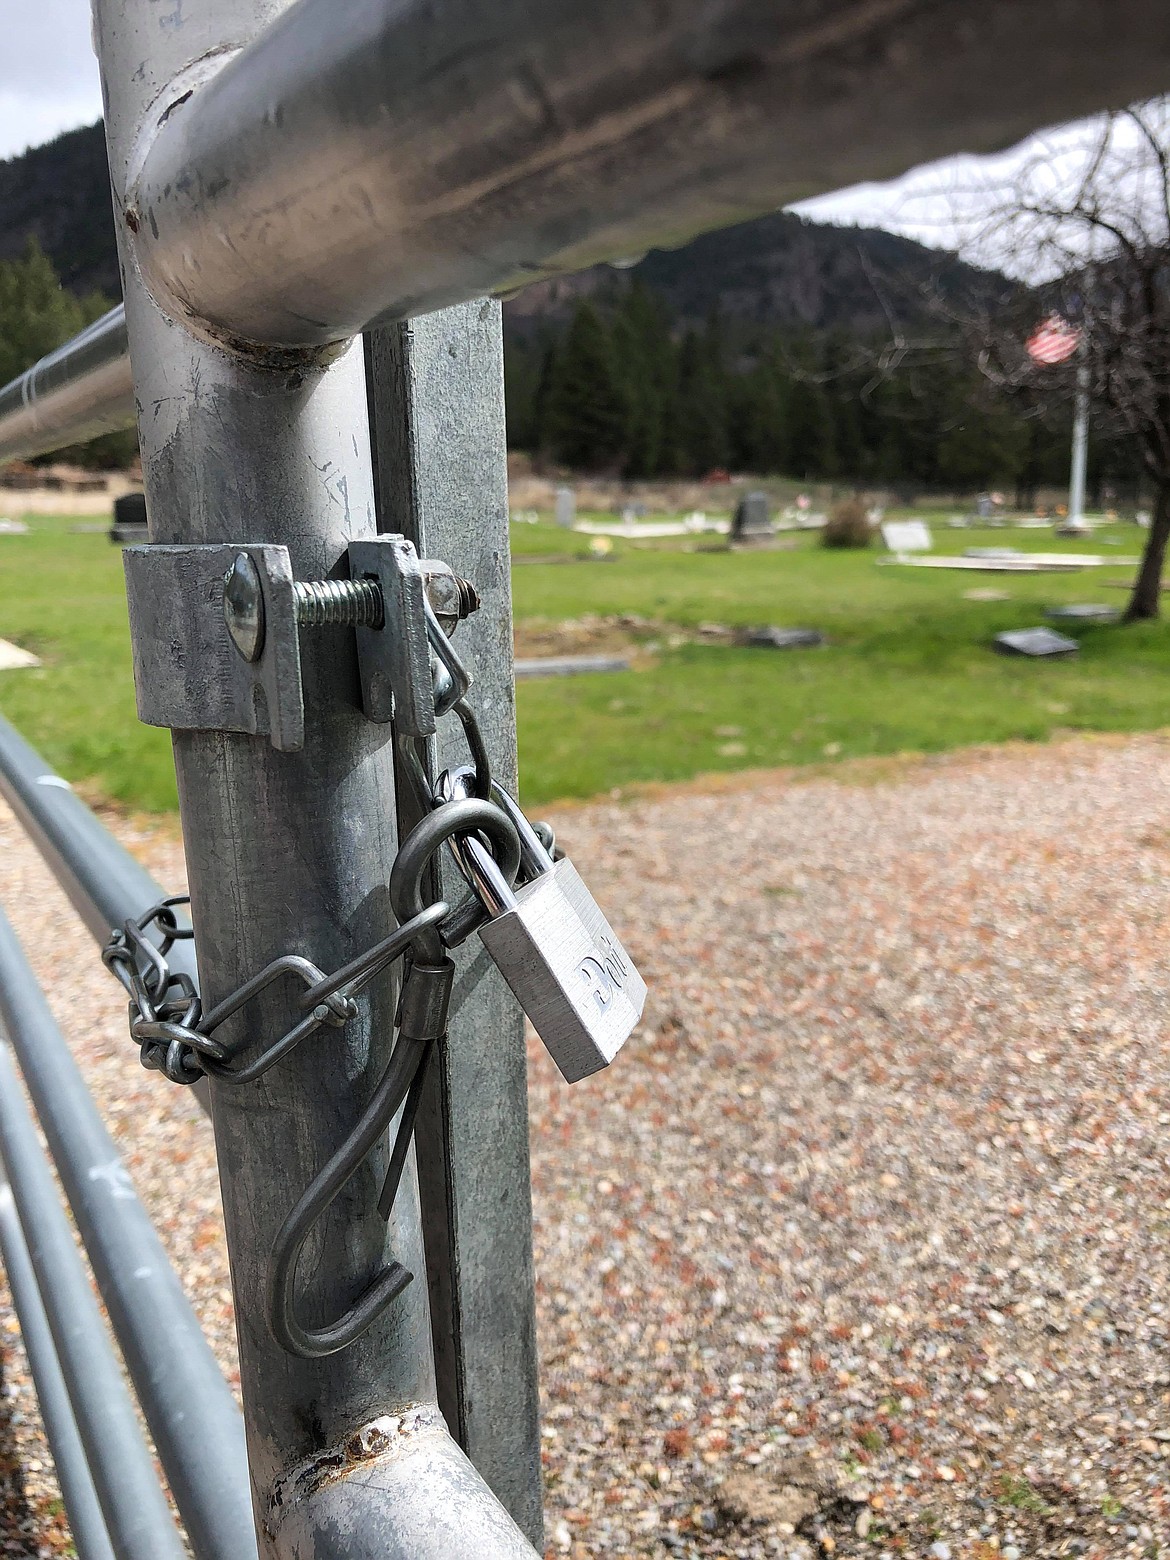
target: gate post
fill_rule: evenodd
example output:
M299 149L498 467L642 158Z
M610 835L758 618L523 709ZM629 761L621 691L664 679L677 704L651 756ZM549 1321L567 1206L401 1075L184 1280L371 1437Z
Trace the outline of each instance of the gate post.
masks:
M448 1047L431 1073L420 1119L417 1146L439 1402L450 1428L479 1471L536 1547L542 1548L543 1530L524 1020L496 968L476 938L456 952L457 974ZM475 677L473 696L496 776L514 794L517 779L501 307L485 298L366 333L365 345L379 528L408 535L421 555L442 558L477 587L482 606L459 630L459 651ZM467 761L460 733L441 732L426 757L432 770ZM460 893L458 876L448 863L442 878L446 897Z
M375 1209L386 1152L375 1153L341 1194L304 1252L302 1312L315 1325L344 1311L394 1253L417 1277L362 1338L329 1359L305 1359L285 1353L266 1327L266 1273L274 1238L292 1205L354 1126L386 1065L392 1034L395 994L387 981L374 984L345 1028L316 1033L253 1085L210 1087L231 1268L254 1507L261 1560L453 1560L459 1556L532 1560L533 1550L445 1431L437 1411L416 1179L410 1165L388 1230ZM202 339L161 313L138 277L126 185L151 136L223 61L282 8L268 0L190 0L169 8L144 0L96 0L95 23L152 543L272 542L287 546L296 579L335 578L349 542L376 528L361 343L323 350L265 351ZM265 739L219 731L175 732L174 748L204 1004L213 1005L278 956L293 953L331 971L390 933L388 876L396 848L390 732L361 716L352 631L335 627L303 638L305 741L299 752L278 752ZM236 1019L230 1037L250 1060L297 1016L291 993L276 985Z

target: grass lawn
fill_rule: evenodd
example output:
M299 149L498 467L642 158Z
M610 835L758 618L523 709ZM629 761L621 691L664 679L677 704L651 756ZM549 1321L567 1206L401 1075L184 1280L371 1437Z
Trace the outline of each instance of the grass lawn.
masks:
M700 551L712 538L634 544L618 537L608 561L541 561L585 558L591 539L546 525L512 527L516 618L558 620L630 612L685 631L705 622L818 627L831 642L815 650L754 650L687 642L671 649L669 634L640 669L624 673L520 684L518 692L522 789L528 803L745 766L819 763L867 754L924 751L1012 738L1042 740L1058 729L1133 730L1170 726L1170 625L1077 627L1081 653L1070 661L1036 662L996 655L988 646L996 631L1040 624L1045 605L1077 601L1126 602L1103 582L1133 577L1125 566L1075 574L1015 576L877 566L881 552L827 552L805 535L791 551ZM74 533L67 519L36 516L27 536L0 536L0 635L38 653L42 669L0 673L0 710L69 778L123 805L168 810L176 801L168 735L139 725L134 710L120 556L103 535ZM1136 556L1142 533L1123 524L1078 541L1057 542L1045 531L948 531L935 524L936 551L954 553L974 544ZM963 599L970 589L1001 590L1009 599L992 603Z

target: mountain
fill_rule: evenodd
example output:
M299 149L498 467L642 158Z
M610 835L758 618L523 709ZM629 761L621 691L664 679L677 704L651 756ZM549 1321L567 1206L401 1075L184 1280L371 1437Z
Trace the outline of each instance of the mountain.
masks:
M622 276L636 278L661 299L678 327L699 327L714 313L745 326L839 331L851 336L888 329L888 315L908 324L924 317L926 291L984 296L1002 290L1002 278L972 268L949 254L884 231L817 224L791 213L780 212L707 234L676 250L652 250L639 263L620 272L604 264L576 274L533 284L504 306L512 335L530 335L546 322L565 323L578 302L586 298L602 302L623 288Z
M29 235L35 235L66 286L79 295L98 290L113 298L120 296L120 281L115 242L103 127L100 123L63 134L51 142L9 160L0 160L0 259L14 259L22 253Z
M949 255L882 231L815 224L789 213L778 213L701 237L677 251L655 250L623 273L607 265L530 286L505 305L506 330L512 338L532 337L545 324L564 325L581 298L603 299L624 289L624 275L638 278L663 301L676 327L699 325L714 312L748 326L776 326L867 333L884 328L888 311L906 322L921 316L923 289L995 291L1002 279L972 269ZM120 290L102 127L99 121L0 164L0 258L13 258L23 250L28 234L35 234L66 285L80 295L96 288L115 298Z

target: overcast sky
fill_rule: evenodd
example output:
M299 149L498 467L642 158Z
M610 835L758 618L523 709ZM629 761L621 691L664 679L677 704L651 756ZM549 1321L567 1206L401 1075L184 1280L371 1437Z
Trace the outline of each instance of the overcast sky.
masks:
M0 158L10 157L53 138L62 131L93 122L102 114L98 74L90 39L89 0L0 0L3 17L3 45L0 49ZM933 246L951 246L957 239L948 189L987 180L989 174L1003 177L1022 156L1018 151L999 158L959 158L918 171L890 184L871 184L814 200L797 208L818 220L878 226L901 232ZM1069 127L1069 138L1077 137L1077 127Z
M0 158L10 157L50 139L62 131L95 121L103 112L96 63L91 47L89 0L0 0L2 43L0 47Z

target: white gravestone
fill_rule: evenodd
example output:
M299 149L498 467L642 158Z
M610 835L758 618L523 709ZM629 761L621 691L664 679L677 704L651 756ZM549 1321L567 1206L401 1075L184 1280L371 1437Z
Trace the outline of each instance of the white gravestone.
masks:
M576 514L576 505L574 489L562 485L555 490L555 522L560 527L568 529L574 526Z
M932 537L928 526L922 520L905 520L901 521L883 521L880 527L882 538L887 548L894 553L908 553L930 551L932 547Z

